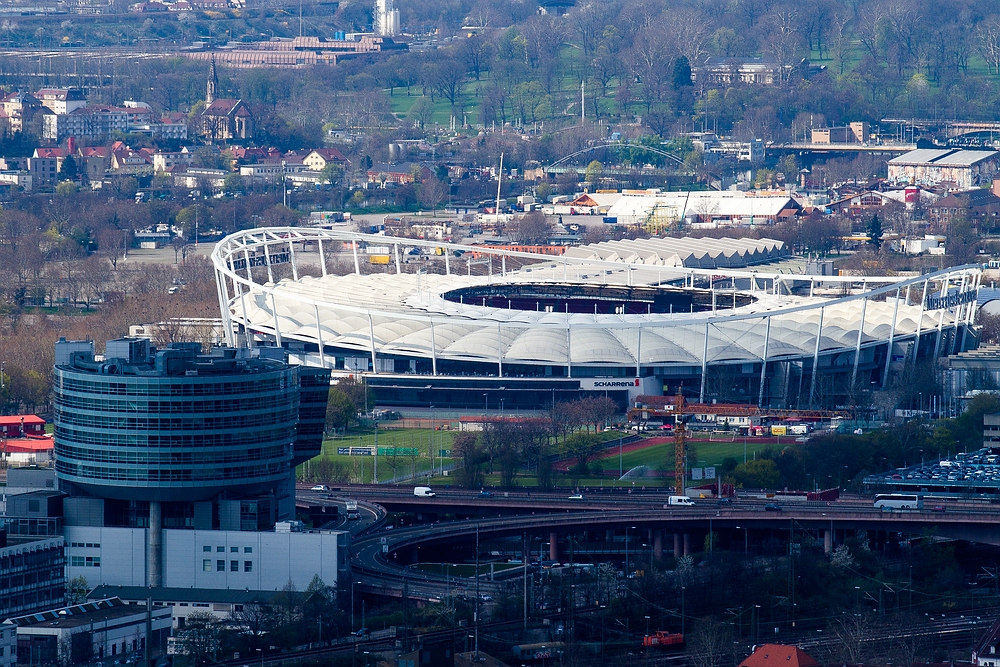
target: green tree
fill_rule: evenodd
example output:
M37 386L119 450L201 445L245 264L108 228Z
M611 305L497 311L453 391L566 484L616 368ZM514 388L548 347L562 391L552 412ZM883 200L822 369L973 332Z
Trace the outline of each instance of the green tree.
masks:
M459 485L465 488L478 488L482 486L484 477L483 478L482 465L487 459L485 451L481 446L477 435L472 433L459 433L454 439L452 447L452 459L460 461L462 465L456 472Z
M244 192L244 185L242 177L238 172L231 172L225 176L223 183L223 191L230 195Z
M322 183L333 185L338 184L343 177L344 171L340 165L330 160L323 168L320 173L320 179Z
M602 177L603 171L603 165L600 161L594 160L587 165L585 172L585 180L590 183L595 183Z
M357 413L357 408L349 395L339 388L333 387L329 392L326 415L326 429L329 431L340 429L345 429L355 417Z
M72 155L67 155L63 161L58 174L58 180L63 181L76 181L79 175L78 166Z
M734 476L738 484L748 488L759 488L764 489L777 487L780 479L779 471L775 462L769 459L758 459L739 464L734 471Z
M336 386L336 389L344 393L350 400L354 407L355 411L370 411L375 405L375 398L373 390L364 382L353 377L348 377L340 380Z
M869 238L868 243L874 248L876 252L880 249L882 242L883 229L881 220L877 214L874 214L867 224L866 231Z
M195 666L200 666L215 662L217 653L221 643L221 629L216 618L209 612L197 611L187 616L184 629L178 633L178 638L182 648L183 664Z
M67 603L71 605L84 603L90 590L89 585L85 577L79 576L73 578L68 581L66 591Z

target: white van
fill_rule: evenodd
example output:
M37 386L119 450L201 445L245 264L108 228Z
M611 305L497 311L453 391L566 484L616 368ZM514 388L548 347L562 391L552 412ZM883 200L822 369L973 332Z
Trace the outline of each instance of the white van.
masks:
M430 487L423 486L419 486L414 488L414 496L419 497L435 497L436 495Z
M669 496L668 501L668 506L694 506L695 504L689 496Z

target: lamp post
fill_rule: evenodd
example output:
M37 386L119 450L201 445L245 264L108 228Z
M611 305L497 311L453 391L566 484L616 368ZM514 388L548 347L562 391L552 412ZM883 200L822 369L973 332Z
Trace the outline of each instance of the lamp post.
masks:
M355 581L351 581L351 630L353 633L356 628L355 625L355 584L360 584L363 582Z
M745 547L744 554L747 555L748 553L748 529L749 528L745 527L736 526L736 529L741 529L744 531L745 539Z
M264 663L263 651L261 648L257 648L256 651L259 654L260 658L260 663L261 667L263 667Z

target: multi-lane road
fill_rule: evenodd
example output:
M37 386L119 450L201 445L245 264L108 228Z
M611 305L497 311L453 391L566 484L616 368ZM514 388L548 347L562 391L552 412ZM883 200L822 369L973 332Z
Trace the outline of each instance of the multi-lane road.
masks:
M342 504L345 498L359 499L363 520L339 524L353 533L351 569L361 591L386 595L429 599L470 592L471 583L396 565L394 555L402 553L408 563L418 547L467 544L478 536L483 540L527 534L551 537L587 530L632 527L660 531L664 551L671 549L670 535L694 537L693 544L699 544L703 533L736 529L788 531L812 531L831 545L841 530L868 530L915 534L930 530L941 536L1000 545L1000 510L987 503L951 501L942 511L883 512L874 508L870 498L851 497L832 502L783 502L780 511L768 511L765 506L776 501L772 498L739 498L731 505L720 505L714 500L697 501L694 507L665 506L667 495L653 492L584 492L583 500L569 500L570 492L507 492L485 498L475 491L442 488L434 498L415 497L411 487L343 487L329 493L300 492L300 505ZM385 510L422 512L432 520L444 514L476 517L396 528L381 525Z

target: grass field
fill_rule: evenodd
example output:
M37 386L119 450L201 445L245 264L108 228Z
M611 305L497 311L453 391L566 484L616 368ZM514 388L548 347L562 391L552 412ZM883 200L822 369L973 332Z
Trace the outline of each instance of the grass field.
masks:
M755 453L778 447L773 443L748 438L745 445L742 439L732 442L713 442L706 440L696 440L688 439L690 466L718 466L727 458L734 458L741 464L745 457L753 460ZM664 467L668 470L673 470L674 452L673 442L666 442L627 453L622 456L622 466L625 471L637 466L645 465L655 469ZM615 468L618 464L618 456L616 452L601 460L605 463L605 469Z
M348 447L372 447L376 445L376 435L374 430L360 431L324 440L322 454L303 466L311 465L312 461L323 459L346 467L352 483L373 483L376 464L378 471L378 481L384 482L397 477L414 473L420 474L429 471L431 467L430 452L434 454L435 470L442 465L440 450L451 450L455 432L447 431L434 431L430 429L379 429L377 435L377 448L402 448L417 449L416 457L409 453L377 457L367 456L352 456L338 453L338 449ZM444 457L443 463L446 468L452 464L450 457Z
M342 466L352 483L374 483L377 463L377 481L381 483L413 474L423 475L431 471L430 452L434 454L434 469L450 468L454 461L448 456L441 458L441 450L450 453L456 431L433 431L429 429L385 429L379 428L377 448L407 448L416 450L416 456L410 451L392 456L368 456L339 454L338 449L350 447L373 447L377 444L374 430L360 431L324 440L322 454L303 466L309 466L321 458ZM716 442L689 438L689 467L719 466L729 457L740 463L768 449L792 445L791 440L777 444L771 441L750 438L745 442L741 439L731 442ZM618 481L619 457L614 445L604 455L590 463L598 462L608 475L602 477L555 473L554 481L557 486L632 486L636 483L655 486L673 484L672 477ZM647 466L656 472L673 472L674 444L669 440L640 448L624 452L621 458L621 469L627 471L638 466ZM517 475L516 486L529 488L538 486L534 472L522 472ZM455 476L436 474L429 479L429 483L444 486L456 485ZM485 474L484 487L497 487L500 482L499 474ZM605 437L614 441L614 432L606 432Z

